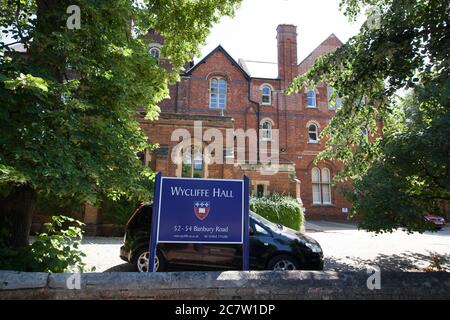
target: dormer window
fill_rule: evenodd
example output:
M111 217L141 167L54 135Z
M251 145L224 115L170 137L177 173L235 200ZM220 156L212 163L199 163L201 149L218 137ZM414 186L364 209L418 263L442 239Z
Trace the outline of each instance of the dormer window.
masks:
M227 87L227 83L225 79L220 77L215 77L211 79L210 84L210 108L215 109L225 109L226 105Z
M316 93L314 89L308 89L307 94L306 92L307 98L307 108L316 108Z
M268 85L263 85L261 88L261 104L264 105L271 105L272 103L272 90L270 86Z

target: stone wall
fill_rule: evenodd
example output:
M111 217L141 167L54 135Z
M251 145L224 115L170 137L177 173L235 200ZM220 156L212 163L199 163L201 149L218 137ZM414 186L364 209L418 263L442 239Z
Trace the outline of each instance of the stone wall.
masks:
M67 290L67 280L72 274L23 273L10 271L0 271L0 299L193 299L197 300L202 299L302 299L310 300L347 299L445 299L450 300L450 273L381 272L381 289L368 290L367 285L368 274L361 272L346 272L342 273L332 272L295 271L285 272L260 271L242 272L238 271L222 272L184 272L162 273L91 273L81 274L80 289Z

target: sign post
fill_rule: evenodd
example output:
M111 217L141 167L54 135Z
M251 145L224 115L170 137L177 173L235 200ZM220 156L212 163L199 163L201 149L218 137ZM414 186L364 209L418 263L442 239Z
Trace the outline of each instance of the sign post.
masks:
M249 180L247 176L242 180L204 179L163 177L158 173L155 180L152 226L150 243L149 272L154 272L154 260L156 255L157 243L164 243L231 244L242 245L243 261L243 270L249 270Z
M156 239L158 225L159 225L158 217L159 205L160 205L159 200L161 181L162 176L160 172L158 172L155 178L154 193L153 209L152 214L151 232L149 256L149 266L147 270L150 272L154 272L154 263L156 254L157 244L157 237Z
M244 235L243 244L243 270L245 271L249 271L249 231L250 227L249 220L249 213L250 211L249 206L249 202L250 182L248 177L244 175L244 230L243 237Z

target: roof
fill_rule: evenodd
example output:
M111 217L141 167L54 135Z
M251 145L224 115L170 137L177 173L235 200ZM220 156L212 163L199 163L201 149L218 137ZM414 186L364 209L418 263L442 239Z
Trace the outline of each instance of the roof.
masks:
M247 79L250 78L249 74L242 68L240 64L238 64L226 50L220 45L219 45L202 59L185 73L185 75L189 75L202 64L206 62L211 56L217 52L222 52L227 58L236 68L240 70Z
M278 64L274 62L257 61L249 60L239 59L239 63L246 72L253 78L257 78L276 79L278 78Z
M343 45L342 41L333 33L323 41L307 56L298 64L299 68L299 74L302 74L308 70L314 63L317 58L324 55L329 53L335 50L339 47Z

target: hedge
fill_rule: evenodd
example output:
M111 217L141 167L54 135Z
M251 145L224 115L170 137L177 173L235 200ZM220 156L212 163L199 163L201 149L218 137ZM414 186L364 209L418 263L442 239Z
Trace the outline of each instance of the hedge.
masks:
M301 230L304 223L304 209L296 199L288 196L273 194L272 196L259 198L255 197L251 197L250 202L250 209L265 218L274 223L281 224L295 230Z

